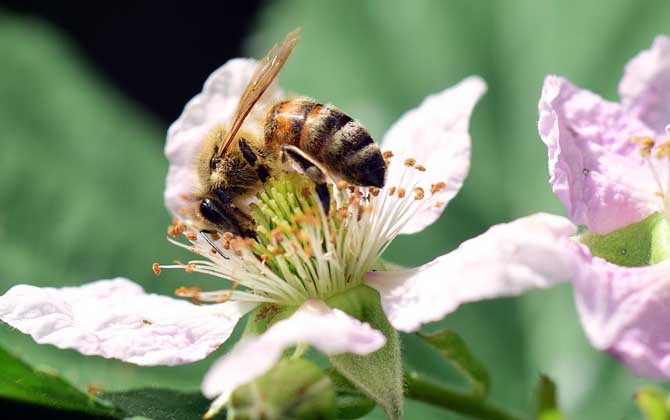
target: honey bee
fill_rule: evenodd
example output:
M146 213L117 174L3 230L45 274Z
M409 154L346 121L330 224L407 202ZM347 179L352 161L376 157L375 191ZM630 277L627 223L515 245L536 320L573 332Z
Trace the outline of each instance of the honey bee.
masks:
M282 43L273 47L259 63L241 96L230 123L215 128L204 142L198 158L197 169L201 187L194 210L196 217L201 223L203 232L228 232L247 237L255 237L254 222L240 203L252 196L271 175L286 169L288 164L301 170L315 182L317 195L327 214L330 206L330 197L326 182L328 176L359 186L383 187L386 173L386 164L379 148L363 125L335 107L302 97L264 105L269 110L260 124L261 130L252 130L244 127L245 121L286 62L298 42L300 31L299 27L285 37Z

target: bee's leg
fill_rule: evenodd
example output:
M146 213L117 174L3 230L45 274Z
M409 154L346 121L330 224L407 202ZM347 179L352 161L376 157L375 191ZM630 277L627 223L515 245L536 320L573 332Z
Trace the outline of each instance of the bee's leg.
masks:
M326 172L313 158L297 147L290 145L283 145L281 148L281 152L282 160L285 161L288 157L297 164L303 171L315 184L315 188L319 199L323 207L325 213L328 214L330 210L330 193L328 189L327 182Z
M264 183L269 177L269 172L267 167L263 164L258 162L258 157L248 144L246 140L241 137L238 141L239 148L243 156L246 161L256 172L259 179Z

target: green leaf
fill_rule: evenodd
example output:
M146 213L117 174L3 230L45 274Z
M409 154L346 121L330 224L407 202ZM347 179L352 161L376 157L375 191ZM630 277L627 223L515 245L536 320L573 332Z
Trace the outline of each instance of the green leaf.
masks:
M463 339L456 332L449 330L442 330L431 333L418 333L417 335L428 344L437 350L458 370L465 376L472 386L474 395L484 398L487 394L490 386L490 381L488 373L481 363L472 355Z
M328 376L315 364L305 359L283 359L269 371L252 382L236 389L232 395L227 408L228 418L232 420L250 420L261 419L266 420L331 419L335 418L335 391L332 383Z
M173 390L154 388L147 388L127 391L103 393L99 397L124 410L129 417L142 418L157 420L202 420L203 415L209 407L210 402L198 392L187 393Z
M348 380L334 369L329 369L327 372L335 388L336 394L336 401L337 407L336 418L341 419L355 419L363 417L376 407L376 403L363 394Z
M657 387L651 386L641 387L635 394L634 397L641 412L643 413L645 420L667 420L670 416L670 408L668 402L668 398L663 390Z
M56 372L35 369L0 347L0 366L2 366L2 373L0 377L0 400L9 400L31 406L40 406L56 410L77 413L104 418L117 418L122 416L122 412L113 406L81 391L60 377Z
M331 356L329 359L333 367L361 391L382 406L388 418L393 420L402 418L403 412L403 373L398 334L390 324L383 311L379 295L377 291L366 286L360 286L326 300L329 306L337 308L362 321L366 322L383 333L387 339L385 346L374 353L364 356L349 354Z
M542 375L537 385L535 399L535 407L534 420L564 420L564 416L559 410L557 402L557 389L555 384L549 377Z

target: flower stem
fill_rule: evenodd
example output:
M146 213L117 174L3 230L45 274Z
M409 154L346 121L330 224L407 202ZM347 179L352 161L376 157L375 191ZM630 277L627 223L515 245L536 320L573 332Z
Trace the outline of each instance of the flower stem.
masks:
M508 413L479 397L451 389L442 384L438 384L426 378L417 372L413 371L406 371L405 376L406 391L405 392L406 397L445 408L451 411L474 418L489 420L522 420L518 416Z

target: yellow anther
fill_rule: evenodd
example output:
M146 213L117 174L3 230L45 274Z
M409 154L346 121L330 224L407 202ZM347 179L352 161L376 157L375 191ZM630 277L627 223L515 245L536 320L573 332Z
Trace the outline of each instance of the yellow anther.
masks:
M655 144L654 138L648 137L636 137L631 138L631 142L635 143L640 145L640 155L643 157L649 157L653 148Z
M670 140L666 140L657 146L656 152L655 155L657 158L665 158L670 159Z

